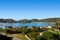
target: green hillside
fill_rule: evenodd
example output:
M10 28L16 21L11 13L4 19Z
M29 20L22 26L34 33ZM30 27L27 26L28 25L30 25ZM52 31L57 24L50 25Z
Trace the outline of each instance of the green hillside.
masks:
M43 19L39 21L41 22L60 22L60 18L46 18L48 19Z

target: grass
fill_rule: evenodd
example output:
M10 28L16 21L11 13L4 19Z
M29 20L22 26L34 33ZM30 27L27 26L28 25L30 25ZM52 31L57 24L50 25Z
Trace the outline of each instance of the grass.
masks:
M27 40L27 39L24 34L17 34L17 38L19 38L23 40Z
M49 30L47 31L51 32L55 34L59 34L60 36L60 32L55 29L53 30Z
M16 37L22 40L28 40L25 36L24 34L20 33L18 34L10 34L11 36ZM5 29L1 32L6 33L6 29Z
M25 35L21 33L19 34L12 34L12 36L16 37L22 40L28 40L25 36Z

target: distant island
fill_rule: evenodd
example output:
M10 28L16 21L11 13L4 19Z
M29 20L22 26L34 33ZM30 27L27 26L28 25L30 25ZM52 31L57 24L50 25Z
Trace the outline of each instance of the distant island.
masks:
M45 19L40 19L42 20L36 19L32 19L30 20L26 19L18 20L18 21L11 19L0 19L0 22L3 23L25 23L36 22L60 22L60 18L47 18Z

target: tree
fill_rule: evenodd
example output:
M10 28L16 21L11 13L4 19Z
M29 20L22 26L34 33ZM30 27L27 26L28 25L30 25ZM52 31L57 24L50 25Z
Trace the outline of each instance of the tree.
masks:
M35 40L41 40L41 39L40 35L36 35Z
M27 34L28 33L28 29L26 28L22 28L22 32L23 34Z
M36 32L42 32L44 30L40 29L40 27L37 27L35 28Z

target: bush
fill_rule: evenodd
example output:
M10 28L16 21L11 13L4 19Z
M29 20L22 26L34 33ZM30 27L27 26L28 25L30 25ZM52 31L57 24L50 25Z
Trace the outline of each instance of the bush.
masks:
M31 32L31 33L26 34L31 38L35 38L35 36L39 35L35 32Z
M41 39L42 40L60 40L59 37L60 37L58 33L58 35L48 31L45 31L42 36Z

